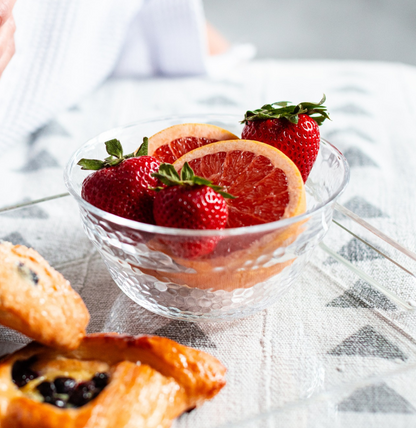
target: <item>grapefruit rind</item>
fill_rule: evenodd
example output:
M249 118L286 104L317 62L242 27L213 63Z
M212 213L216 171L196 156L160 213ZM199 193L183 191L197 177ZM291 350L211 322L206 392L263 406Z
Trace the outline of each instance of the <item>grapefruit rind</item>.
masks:
M215 125L196 123L185 123L171 126L155 134L149 138L148 155L152 155L156 150L162 146L170 144L171 142L180 138L190 137L211 139L218 141L239 139L238 137L227 130Z
M251 152L258 156L263 156L270 160L275 167L280 169L286 174L290 196L289 202L281 219L289 218L306 212L306 195L303 180L299 170L292 160L279 150L267 144L250 140L234 139L236 140L220 141L200 147L187 153L173 163L176 170L179 172L185 163L197 158L201 158L206 155L221 152L229 152L238 150Z

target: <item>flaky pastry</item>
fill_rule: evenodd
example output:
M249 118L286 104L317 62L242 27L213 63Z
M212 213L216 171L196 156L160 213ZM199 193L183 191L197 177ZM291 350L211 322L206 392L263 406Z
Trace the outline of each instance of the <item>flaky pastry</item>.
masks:
M174 418L186 411L201 405L204 401L215 396L225 384L225 368L216 358L203 352L179 344L171 340L155 336L134 337L112 333L88 334L76 350L66 351L52 349L34 342L2 360L0 364L0 427L5 428L110 428L169 427Z
M37 341L49 346L66 349L74 349L79 345L85 334L90 317L85 304L79 295L62 275L50 266L46 260L34 249L4 241L0 241L0 324L16 330Z

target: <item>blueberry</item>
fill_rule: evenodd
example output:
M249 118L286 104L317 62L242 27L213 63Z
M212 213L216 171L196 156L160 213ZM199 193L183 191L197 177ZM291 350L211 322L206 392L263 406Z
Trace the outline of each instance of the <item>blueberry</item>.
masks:
M70 396L68 402L69 403L76 407L80 407L86 404L93 398L96 396L96 387L92 381L83 382L78 384L75 389Z
M36 355L26 360L20 360L16 361L13 365L11 374L13 382L20 388L24 386L32 380L38 377L40 375L29 367L37 360Z
M38 276L35 272L30 269L31 278L33 283L35 284L33 285L37 285L39 281L39 277Z
M37 373L29 369L28 369L24 371L20 371L17 375L15 372L12 376L13 380L13 382L20 388L24 386L28 383L39 376L38 375Z
M41 383L35 388L40 392L44 399L44 402L55 406L60 408L64 408L67 406L66 399L66 395L58 395L58 393L55 385L55 381L51 382L45 381Z
M57 407L60 408L65 408L67 403L63 400L59 398L55 398L50 404L52 404Z
M93 377L92 380L97 388L102 389L108 384L109 380L109 376L107 373L103 372L98 372L100 373L96 373Z
M49 398L53 398L56 392L55 384L52 382L45 381L36 386L36 388L45 399L45 401Z
M49 396L44 396L43 398L45 403L53 404L54 400L55 402L55 397Z
M37 285L39 281L39 277L38 276L34 271L21 262L19 262L18 265L18 270L21 275L30 279L34 285Z
M75 388L77 383L75 379L68 377L59 377L54 380L54 384L56 389L56 392L60 394L68 394L72 392Z
M44 402L60 408L75 407L81 407L96 397L109 382L110 378L109 374L104 372L98 372L93 376L91 380L79 383L74 379L70 377L58 377L51 381L43 381L35 387L43 397ZM30 368L36 361L38 357L34 356L26 360L19 360L14 363L12 369L12 380L19 388L24 386L32 380L37 378L41 375Z

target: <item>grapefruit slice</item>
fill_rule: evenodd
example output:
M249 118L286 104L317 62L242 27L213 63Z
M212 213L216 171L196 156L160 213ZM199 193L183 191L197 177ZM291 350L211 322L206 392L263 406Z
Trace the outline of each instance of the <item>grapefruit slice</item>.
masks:
M229 140L210 144L189 152L173 163L178 172L187 161L196 174L210 179L216 184L224 186L226 191L238 197L227 201L229 208L229 220L228 227L247 226L269 222L302 214L306 209L306 199L304 185L300 172L292 161L276 148L263 143L245 140ZM186 286L204 289L232 291L237 288L248 288L278 275L285 268L291 265L295 256L286 250L302 231L306 220L301 220L289 225L275 228L267 232L232 235L221 240L213 252L199 259L191 260L175 256L167 246L157 239L150 240L149 247L154 250L163 252L171 256L180 267L185 268L180 272L162 269L141 269L144 273L156 277L161 282L167 281ZM185 244L187 238L177 236L178 242L182 239Z
M224 140L233 140L239 138L230 132L218 126L207 124L189 123L172 126L161 131L149 138L148 154L155 157L162 162L168 163L172 163L189 151L196 149L204 145Z
M302 177L294 162L279 150L267 144L249 140L230 140L212 143L198 148L187 153L173 163L176 170L180 171L185 162L189 163L196 175L209 179L215 184L222 186L226 192L232 194L236 199L226 199L229 211L227 228L257 225L271 222L295 216L303 213L306 209L306 196Z

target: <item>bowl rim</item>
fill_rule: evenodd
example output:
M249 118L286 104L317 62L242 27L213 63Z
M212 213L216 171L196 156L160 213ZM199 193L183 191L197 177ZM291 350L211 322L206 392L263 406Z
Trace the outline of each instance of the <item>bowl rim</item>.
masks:
M170 115L153 117L133 122L124 126L117 127L104 131L88 140L77 149L72 155L68 161L64 169L64 182L69 192L81 207L95 215L100 217L105 220L122 227L126 227L137 232L144 232L162 235L171 235L185 237L219 236L224 237L253 234L267 232L286 227L298 222L303 222L313 215L318 214L328 206L335 202L338 197L343 193L350 180L350 170L348 162L339 149L322 137L320 142L327 146L339 156L344 168L344 175L342 181L334 193L327 199L319 204L311 210L299 215L289 218L259 225L241 227L217 230L206 230L184 229L164 227L140 222L120 217L102 210L92 205L83 199L74 187L71 177L71 171L77 166L76 161L80 158L79 153L96 144L98 139L106 134L114 134L128 128L153 122L172 121L179 120L183 123L198 123L188 119L200 119L207 123L210 118L217 121L220 119L226 120L227 118L239 121L239 115L227 113L223 114L219 113L195 114L190 114Z

